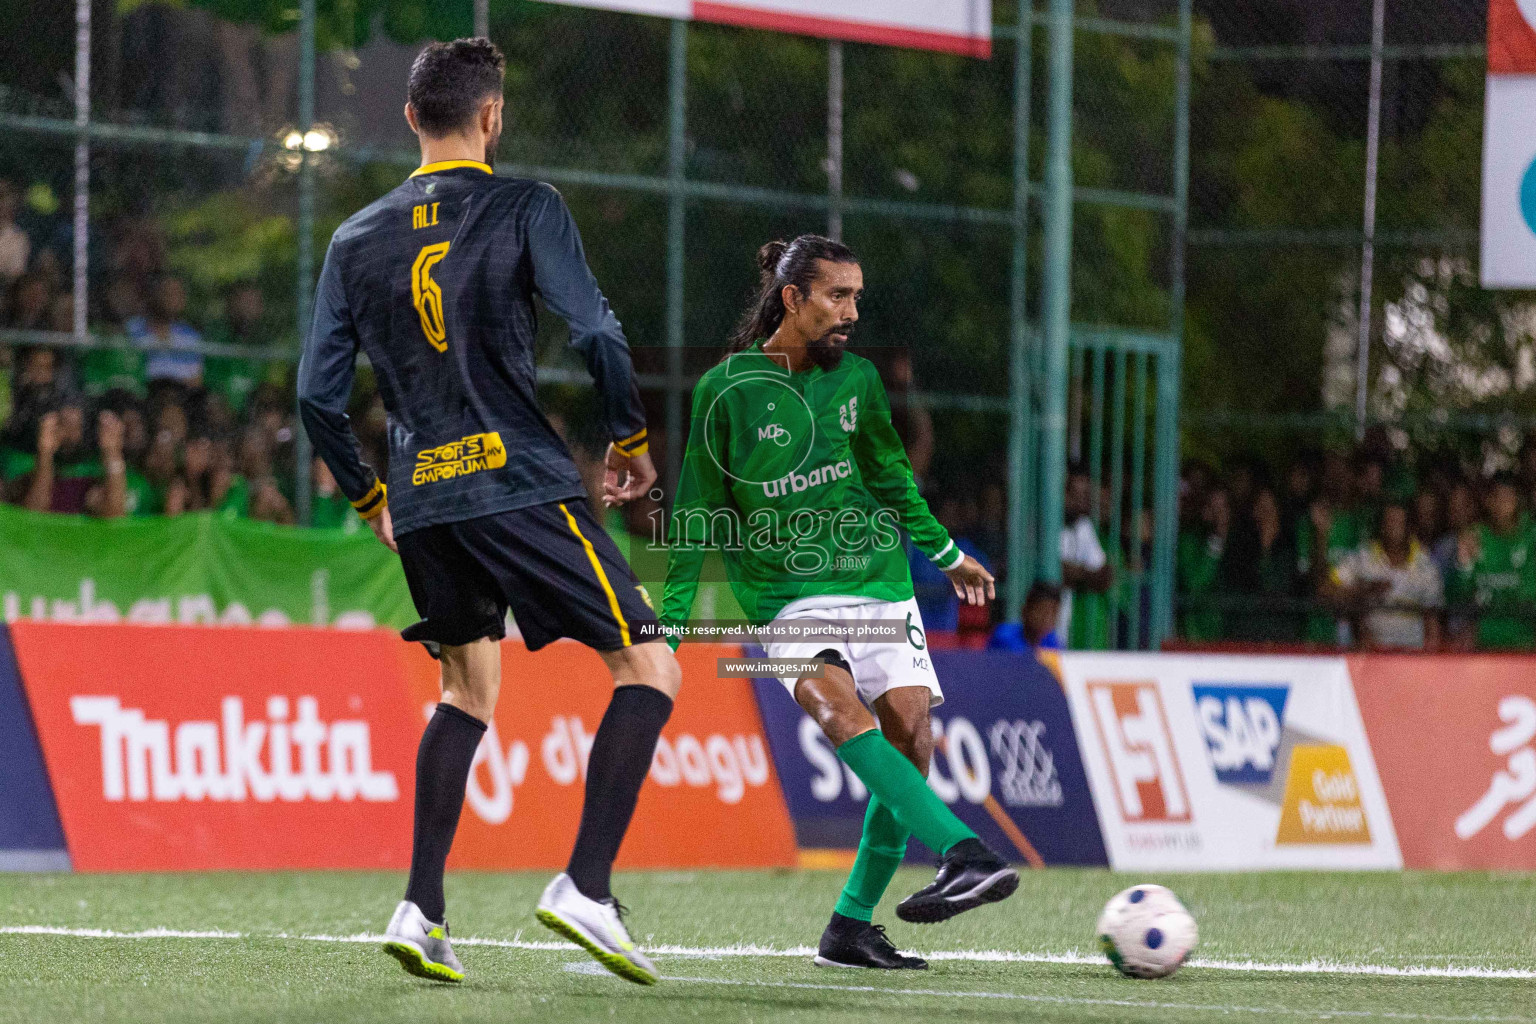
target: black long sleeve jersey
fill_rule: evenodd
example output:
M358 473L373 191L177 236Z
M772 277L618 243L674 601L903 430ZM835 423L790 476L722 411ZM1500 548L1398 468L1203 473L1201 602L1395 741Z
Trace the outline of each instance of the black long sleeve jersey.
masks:
M585 491L569 452L538 405L535 384L536 294L570 326L572 346L582 353L599 392L603 418L615 444L629 456L646 451L646 427L626 338L586 263L578 229L559 192L543 182L495 176L488 164L452 160L423 167L397 188L345 221L331 240L318 286L312 326L299 365L298 390L303 425L344 493L365 518L379 514L387 500L396 533L581 496ZM388 416L389 469L387 487L364 461L346 413L359 346L371 362Z

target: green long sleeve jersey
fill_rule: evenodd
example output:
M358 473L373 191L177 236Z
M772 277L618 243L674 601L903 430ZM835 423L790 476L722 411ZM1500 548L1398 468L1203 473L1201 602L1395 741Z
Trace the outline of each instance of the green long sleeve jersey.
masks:
M918 491L908 459L891 422L889 402L875 367L867 360L848 353L831 372L816 366L796 374L761 351L761 340L744 352L734 354L702 376L693 393L691 426L669 529L670 551L661 618L664 628L687 624L706 551L721 550L729 582L750 623L766 624L788 603L812 595L845 595L897 602L914 596L901 530L907 530L915 546L944 570L957 566L965 559Z

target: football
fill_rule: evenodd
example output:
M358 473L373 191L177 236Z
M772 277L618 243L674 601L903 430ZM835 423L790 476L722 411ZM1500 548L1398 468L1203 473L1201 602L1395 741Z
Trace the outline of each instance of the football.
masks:
M1142 884L1122 891L1109 900L1098 920L1096 930L1102 950L1120 973L1128 977L1147 979L1163 978L1173 975L1199 941L1196 921L1172 891L1160 885Z

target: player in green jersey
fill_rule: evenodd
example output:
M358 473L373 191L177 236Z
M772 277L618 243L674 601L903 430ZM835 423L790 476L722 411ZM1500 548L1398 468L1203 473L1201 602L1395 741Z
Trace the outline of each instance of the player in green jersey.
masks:
M1518 487L1512 476L1502 473L1494 482L1486 500L1490 522L1473 526L1461 535L1448 589L1452 603L1475 603L1479 611L1475 633L1478 648L1515 650L1536 648L1536 526L1520 512Z
M862 272L851 250L826 238L810 235L764 246L759 255L763 290L734 337L731 355L703 376L694 390L690 435L674 505L662 623L675 639L689 618L701 565L709 548L721 549L732 588L752 625L764 627L764 645L770 658L820 660L822 669L781 679L872 794L856 862L814 959L821 966L922 968L924 961L899 954L871 917L914 835L942 857L936 881L900 904L896 915L912 923L936 922L1013 893L1019 876L950 811L925 783L933 745L929 708L942 701L912 587L901 531L948 575L961 598L977 605L994 596L993 577L960 550L927 508L894 427L885 391L872 364L845 351L863 287Z

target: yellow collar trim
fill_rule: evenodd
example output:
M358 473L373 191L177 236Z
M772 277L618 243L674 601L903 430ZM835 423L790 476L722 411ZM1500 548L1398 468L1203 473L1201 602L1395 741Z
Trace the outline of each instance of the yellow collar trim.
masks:
M425 165L412 172L411 177L436 173L447 170L461 168L476 168L488 174L494 174L492 167L483 162L470 160L452 160L448 161L441 161Z

